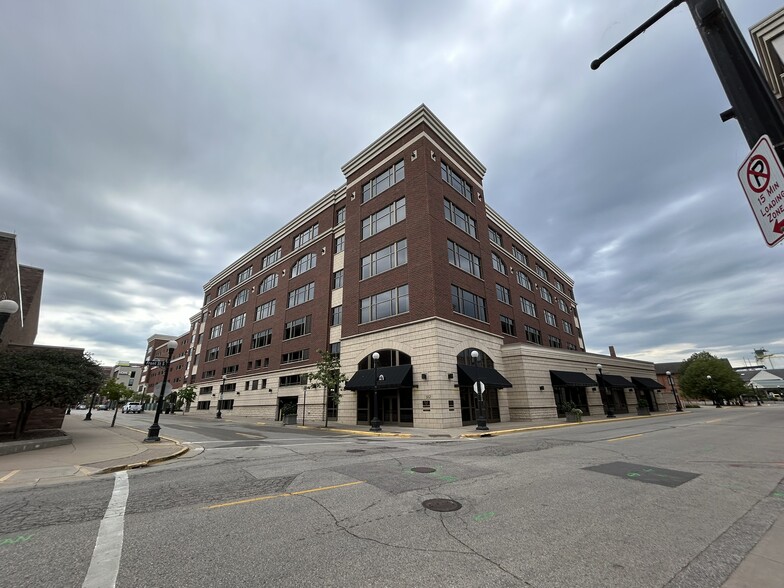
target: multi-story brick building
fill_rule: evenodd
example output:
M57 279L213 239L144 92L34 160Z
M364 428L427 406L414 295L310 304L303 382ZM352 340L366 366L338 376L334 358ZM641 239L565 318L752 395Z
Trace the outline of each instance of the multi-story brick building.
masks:
M656 377L651 363L586 354L571 278L488 205L482 183L486 168L423 104L342 167L345 182L206 283L203 310L192 318L186 349L178 347L187 379L199 388L197 409L214 411L223 384L224 408L273 420L285 403L296 402L302 419L323 421L325 413L343 423L367 423L373 416L373 399L377 393L382 422L442 428L476 422L478 399L472 387L477 378L486 385L486 408L489 422L554 417L561 402L571 399L589 412L600 411L609 398L593 378L597 359L604 360L620 379L615 399L621 408L636 404L636 385L618 374ZM323 390L306 390L307 374L313 371L321 349L340 354L342 370L349 378L339 406L331 406ZM163 339L151 341L148 351L160 348Z

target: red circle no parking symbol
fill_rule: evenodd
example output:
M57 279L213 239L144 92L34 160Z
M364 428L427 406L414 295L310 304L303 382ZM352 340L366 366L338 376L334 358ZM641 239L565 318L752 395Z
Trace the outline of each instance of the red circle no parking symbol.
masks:
M755 155L748 163L746 171L748 185L754 192L759 193L764 192L770 182L770 167L766 158L760 155Z

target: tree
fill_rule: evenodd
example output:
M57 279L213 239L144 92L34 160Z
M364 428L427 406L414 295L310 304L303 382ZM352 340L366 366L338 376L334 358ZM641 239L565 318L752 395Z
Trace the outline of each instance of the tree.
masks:
M108 379L101 388L100 393L101 397L106 397L114 403L114 413L111 425L113 427L115 423L118 409L121 401L126 401L132 397L134 393L133 391L123 384L113 379Z
M733 370L727 360L717 358L708 352L704 351L694 354L682 362L679 371L679 382L684 395L693 398L711 398L717 406L722 404L723 400L736 398L747 391L745 384L739 374Z
M99 365L87 354L81 351L58 348L29 346L8 348L0 352L0 400L12 404L19 404L20 409L14 429L14 438L18 438L25 430L29 416L34 409L43 406L51 406L64 407L77 401L86 395L91 395L99 390L104 381L104 375Z
M189 412L191 403L195 400L197 394L195 386L189 384L179 389L178 393L180 400L186 402L185 412Z
M308 387L313 388L322 388L326 389L325 402L325 427L328 426L327 410L330 398L337 407L341 401L340 385L347 380L346 376L341 371L339 356L327 351L318 350L321 358L316 365L316 371L307 374L308 383Z

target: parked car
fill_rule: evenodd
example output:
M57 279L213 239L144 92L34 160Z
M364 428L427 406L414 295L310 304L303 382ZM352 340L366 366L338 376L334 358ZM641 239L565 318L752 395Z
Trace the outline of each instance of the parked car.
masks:
M122 407L122 412L127 413L139 413L143 412L143 407L142 403L136 402L129 402Z
M75 408L80 409L87 409L87 406L84 404L80 404Z
M109 408L108 404L99 404L97 407L98 412L99 411L104 410L109 410Z

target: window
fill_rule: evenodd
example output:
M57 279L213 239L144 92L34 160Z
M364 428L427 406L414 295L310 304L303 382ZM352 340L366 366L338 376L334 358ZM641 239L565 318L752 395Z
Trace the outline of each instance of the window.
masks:
M342 270L335 271L333 274L332 289L339 289L343 287L344 270L340 269Z
M470 216L445 198L444 203L445 218L463 231L475 238L476 238L476 221Z
M199 395L204 395L211 394L214 387L210 386L205 386L207 387L200 387L199 390Z
M230 326L229 330L232 331L242 328L245 324L246 313L242 314L232 318L230 322Z
M449 263L481 279L481 266L479 257L448 239L448 255Z
M227 357L233 355L240 353L242 348L242 339L238 339L227 343L225 356Z
M513 249L513 254L516 260L525 266L529 266L528 258L526 254L513 246L512 251Z
M563 330L567 333L569 334L573 334L573 329L572 324L566 321L563 321Z
M506 275L506 266L502 259L495 253L491 251L492 264L493 268L497 271L505 275Z
M340 342L336 342L338 343L334 343L330 344L329 350L332 355L339 359L341 346Z
M345 248L345 235L340 235L335 238L335 254L343 252Z
M400 265L407 263L407 241L404 239L387 247L362 258L361 263L361 279L365 279L390 270Z
M496 284L497 299L502 302L506 304L511 304L510 299L510 290L500 284Z
M550 347L557 348L562 348L562 343L560 338L550 335L548 337L548 342Z
M539 330L532 327L526 325L525 330L526 340L529 342L541 345L542 344L541 333Z
M311 315L306 316L286 323L284 333L284 340L285 340L310 334L311 330Z
M564 287L562 283L558 280L555 280L555 284L556 288L557 289L561 292L564 292Z
M239 365L233 365L231 366L227 366L222 369L222 374L224 375L236 373L239 369ZM224 387L224 392L233 391L236 389L236 384L226 384Z
M363 204L380 194L395 184L404 179L404 160L401 160L384 171L367 183L362 186L362 202Z
M206 401L197 401L197 410L208 410L210 406L210 401L208 400Z
M314 239L318 234L318 223L315 224L303 232L296 236L293 241L293 248L297 249L305 245Z
M220 325L216 325L210 330L210 334L209 338L212 339L221 336L223 331L223 324L218 324Z
M557 321L555 315L551 313L546 310L543 311L544 315L544 319L546 323L552 326L556 326L557 328Z
M219 347L215 347L210 349L207 351L206 359L206 363L207 362L217 359L219 355Z
M272 300L261 305L256 307L255 320L259 320L273 316L275 313L276 300Z
M331 315L330 326L338 326L342 324L342 305L331 308Z
M364 239L374 235L387 228L405 219L406 215L405 201L405 197L374 213L362 220L362 238Z
M209 371L204 371L202 374L202 378L205 379L210 378L215 376L216 372L215 370L207 370Z
M577 346L572 343L568 342L567 345L567 349L572 350L577 350Z
M409 311L408 284L365 298L361 300L360 315L360 323L365 323L386 318Z
M278 285L278 273L272 273L265 277L259 286L259 294L266 292L274 288Z
M507 335L516 336L515 324L514 320L501 314L500 319L502 332Z
M262 270L272 265L281 259L282 254L282 250L279 246L279 248L269 254L263 258L261 266Z
M536 307L534 303L525 298L521 297L521 304L523 312L532 316L536 318Z
M340 208L336 211L336 223L334 224L338 225L342 224L346 221L345 220L346 209L345 206Z
M316 283L312 282L288 293L288 304L287 308L291 308L312 300L314 298L315 284Z
M536 265L536 273L541 277L544 279L549 281L548 274L548 272L544 269L538 265Z
M213 313L213 317L216 317L221 315L225 313L227 308L227 302L223 302L219 303L215 308Z
M500 233L491 227L489 227L488 232L490 241L501 247L503 247L502 237Z
M281 364L286 364L296 362L303 361L309 358L309 349L305 349L282 354L281 359Z
M267 329L253 334L251 340L251 349L254 349L270 345L272 341L272 329ZM260 362L257 360L260 366Z
M229 290L230 286L230 282L226 280L226 282L220 285L218 289L217 294L219 296L225 293Z
M283 376L279 378L279 387L301 385L307 382L307 374L297 374L293 375Z
M316 266L316 261L317 257L315 253L311 253L306 255L301 258L292 266L291 273L290 277L295 277L312 269Z
M241 272L237 274L237 285L238 285L249 279L252 275L253 271L252 267L248 267L248 268Z
M518 270L517 275L516 273L517 278L517 282L522 286L529 290L532 290L532 286L530 281L526 274Z
M541 295L542 298L548 302L552 303L552 297L549 291L546 287L541 287L540 291Z
M564 312L568 312L568 310L566 304L563 299L558 299L558 305L560 309Z
M245 289L238 293L234 300L234 305L235 307L246 302L249 297L249 289Z
M473 202L472 193L472 189L470 185L448 165L443 161L441 161L441 171L442 179L455 189L456 191L469 201Z
M462 289L452 284L451 289L453 310L457 313L486 322L486 308L485 299L468 291Z
M263 367L265 368L269 367L270 362L269 358L264 358L263 363Z

